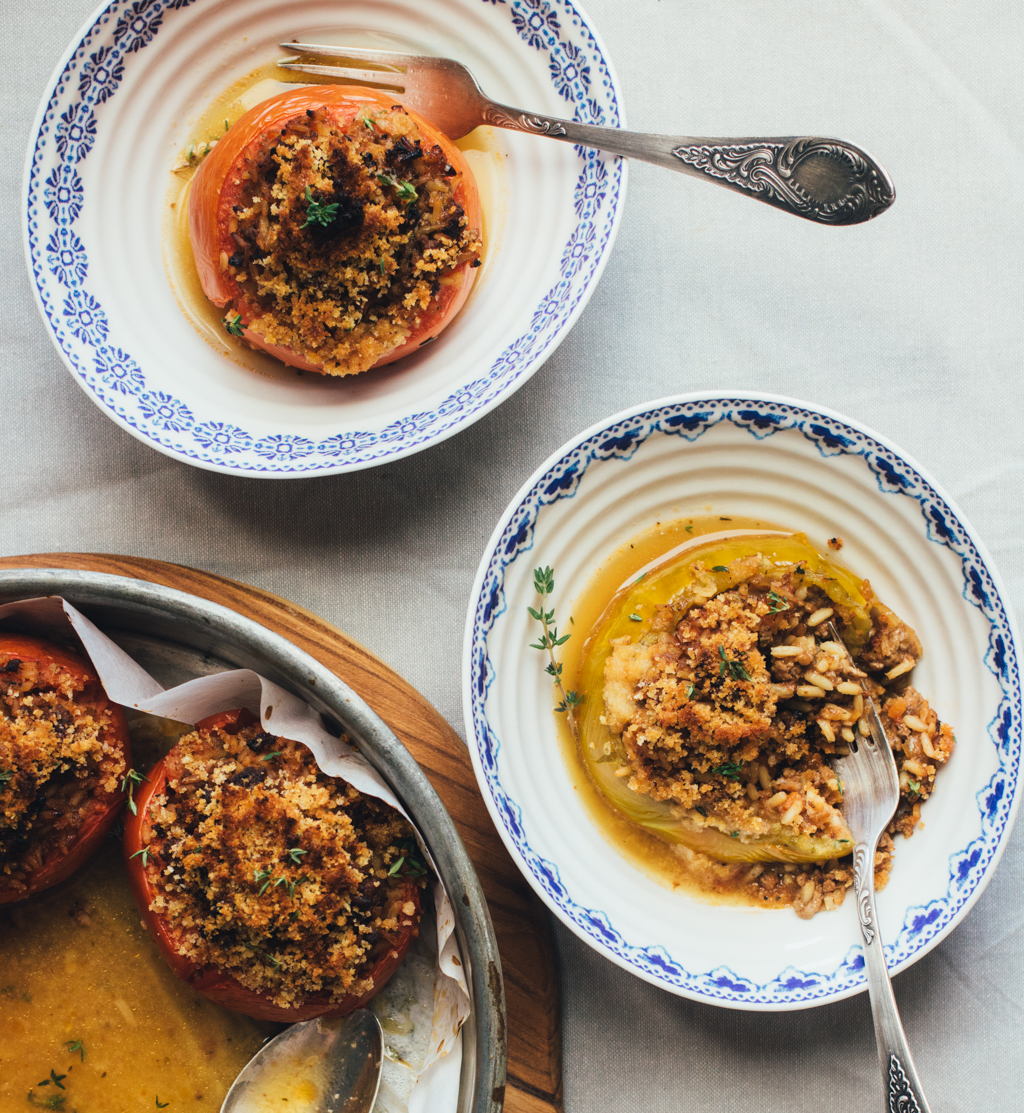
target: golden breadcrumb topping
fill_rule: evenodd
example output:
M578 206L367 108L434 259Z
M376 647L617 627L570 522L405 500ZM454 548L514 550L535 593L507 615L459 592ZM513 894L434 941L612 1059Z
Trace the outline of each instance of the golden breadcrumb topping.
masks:
M94 811L103 806L94 800L95 793L113 794L126 771L122 750L104 739L110 724L109 711L100 712L78 697L85 687L81 679L52 662L42 669L37 661L23 661L0 649L0 866L6 887L23 888L25 874L40 867L53 850L66 850Z
M894 832L910 837L919 820L921 806L933 789L937 769L951 757L953 732L906 681L922 650L914 631L884 607L872 607L870 631L854 629L853 614L830 597L820 576L795 563L781 567L756 554L735 560L728 569L733 586L723 591L698 561L693 584L661 609L640 641L624 638L615 643L605 666L605 722L622 743L618 774L637 792L677 804L690 821L745 841L767 836L829 838L845 845L850 839L842 815L843 791L826 757L844 753L868 725L863 717L866 695L875 698L900 771L901 802L876 855L876 887L883 888L891 869ZM749 880L766 902L791 873L800 893L791 899L801 916L840 904L853 876L846 857L804 866L753 866ZM834 620L842 638L860 649L853 659L828 634L828 619Z
M416 920L417 908L409 898L411 877L423 873L411 827L393 808L322 772L305 745L268 734L256 724L232 734L220 729L196 731L182 738L168 759L167 789L153 799L143 830L146 846L146 871L156 893L150 908L169 922L179 953L200 965L216 967L282 1007L295 1006L309 996L324 993L334 1000L373 988L367 973L377 957Z
M425 147L418 128L402 107L370 111L341 131L324 109L308 110L267 141L242 169L242 194L230 225L235 251L222 257L221 268L237 281L255 316L238 303L244 322L270 343L286 347L333 376L360 373L405 341L445 282L461 284L462 275L448 275L456 265L470 260L479 265L480 229L468 228L466 214L453 195L454 170L438 145Z

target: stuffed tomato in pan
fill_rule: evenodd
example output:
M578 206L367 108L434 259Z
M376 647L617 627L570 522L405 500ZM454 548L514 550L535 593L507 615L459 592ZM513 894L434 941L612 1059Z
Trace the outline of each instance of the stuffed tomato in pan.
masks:
M194 257L204 294L225 311L226 330L295 367L327 375L346 376L397 360L438 336L465 303L480 263L481 208L476 184L461 152L436 128L380 91L342 86L311 86L284 92L253 108L235 123L205 158L193 182L189 202L189 228Z
M290 1022L349 1013L372 998L394 973L417 935L425 873L410 824L390 806L321 771L305 745L267 733L249 711L234 710L200 721L153 770L135 798L138 813L126 819L125 846L130 880L144 920L174 973L210 1000L258 1019Z
M20 900L66 879L96 850L124 804L122 788L130 763L128 730L122 710L108 700L93 668L73 653L33 637L0 634L0 903Z

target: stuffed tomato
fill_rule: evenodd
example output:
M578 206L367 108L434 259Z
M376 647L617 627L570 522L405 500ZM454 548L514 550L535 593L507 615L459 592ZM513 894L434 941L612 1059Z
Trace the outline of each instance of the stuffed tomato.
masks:
M305 745L264 732L250 712L235 710L203 720L153 769L136 800L138 812L126 820L125 849L131 884L146 924L175 974L211 1001L259 1019L288 1022L346 1014L366 1003L389 980L418 933L424 870L409 823L387 805L320 771Z
M225 329L286 363L309 371L338 376L354 374L397 360L437 337L465 303L481 260L481 214L479 194L469 166L454 144L422 117L399 106L386 94L366 88L311 86L285 92L251 109L220 139L202 163L193 182L189 202L189 230L202 290L224 312Z
M40 639L20 635L0 634L0 904L23 899L70 876L98 847L123 805L122 786L131 763L127 726L122 710L109 702L92 667L76 655Z

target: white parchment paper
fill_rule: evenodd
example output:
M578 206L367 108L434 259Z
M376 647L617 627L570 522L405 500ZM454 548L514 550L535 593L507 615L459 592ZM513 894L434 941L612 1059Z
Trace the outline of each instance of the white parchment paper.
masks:
M456 941L454 913L428 847L401 803L369 762L346 742L330 734L310 706L253 671L240 669L197 678L167 690L71 604L57 596L15 602L0 606L0 625L14 625L35 635L66 639L69 633L74 634L99 675L108 697L120 705L183 723L193 723L213 714L244 707L259 717L264 730L308 745L319 767L327 774L342 778L360 792L388 803L412 824L420 848L433 872L432 889L436 914L438 976L434 982L433 1022L428 1052L417 1074L424 1086L416 1088L416 1105L422 1108L441 1108L453 1103L433 1093L432 1078L450 1078L452 1071L428 1071L433 1063L450 1053L460 1059L461 1043L457 1034L471 1011L466 969ZM442 1090L452 1092L449 1083Z

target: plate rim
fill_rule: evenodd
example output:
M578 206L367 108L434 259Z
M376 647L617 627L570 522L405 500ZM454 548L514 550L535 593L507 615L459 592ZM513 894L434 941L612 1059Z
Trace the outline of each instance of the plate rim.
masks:
M746 990L732 982L722 997L667 981L652 968L657 962L641 968L599 938L617 934L606 913L599 909L586 909L598 923L598 934L588 931L575 921L547 890L508 829L509 818L496 801L483 764L477 720L477 708L486 703L487 682L483 699L478 699L475 689L478 679L474 661L483 590L497 550L516 514L546 476L589 441L631 420L649 416L651 426L628 445L611 445L603 459L629 459L639 446L655 432L666 433L657 422L669 408L705 403L744 404L795 410L832 423L833 429L821 428L824 438L844 427L869 442L873 442L921 480L948 509L988 575L1009 640L1008 657L1012 673L1019 678L1019 632L1013 610L1004 603L1005 588L986 546L957 504L931 474L910 455L874 429L827 406L786 395L746 390L706 390L670 395L630 406L595 422L551 453L520 487L500 517L486 545L470 593L463 643L463 707L467 741L481 794L502 839L532 887L554 915L582 941L626 971L677 996L739 1011L780 1012L822 1006L866 991L862 957L852 967L860 970L860 979L820 996L799 997L800 987L791 996L762 1001L728 994ZM890 974L899 973L930 952L961 923L988 885L1009 840L1021 801L1020 769L1022 721L1020 684L1015 685L1015 700L991 667L993 622L986 614L989 625L989 644L983 663L1003 689L999 707L1009 702L1013 717L1006 734L1016 740L1016 760L1007 762L999 752L999 766L988 783L1004 772L1012 776L1012 798L992 853L976 883L945 924L908 955L889 966ZM516 552L508 564L533 547L537 515L543 506L562 498L576 468L568 466L563 471L566 487L556 486L548 502L541 502L519 529ZM760 415L766 421L755 430L753 415L745 427L759 442L782 430L796 430L812 441L805 428ZM713 426L732 418L724 411L704 423L683 421L674 431L691 443ZM905 494L923 504L906 490L903 479L893 470L893 490L882 493ZM503 598L498 604L493 596L482 608L493 607L495 619L507 606ZM860 952L860 944L853 938L839 971L850 962L851 955ZM933 524L924 519L924 540L938 544L932 533ZM676 962L657 943L646 949L672 962ZM992 745L995 716L982 726ZM731 977L756 985L725 968L723 977L726 984ZM803 974L789 965L776 976L776 982L786 973ZM948 899L953 878L948 873L944 899ZM557 864L545 861L561 884ZM844 454L845 447L837 443L831 455ZM506 795L506 803L520 813L520 806ZM899 939L906 932L907 906ZM580 479L595 456L575 476ZM698 976L722 973L722 967ZM952 549L964 565L966 556ZM529 526L529 543L521 543ZM755 988L766 990L773 982ZM950 855L963 854L962 848ZM486 633L479 639L486 644Z
M44 127L51 110L56 118L61 87L78 52L85 54L89 37L117 13L130 8L154 17L151 42L166 13L189 7L202 0L101 0L73 37L54 68L42 94L29 133L22 175L21 208L23 248L32 294L45 329L62 363L89 399L110 419L140 442L170 458L217 473L250 478L292 479L348 473L395 462L450 438L490 413L524 385L543 365L565 339L595 291L614 248L623 217L629 177L628 160L609 156L605 163L600 152L590 152L577 179L577 191L591 166L598 166L609 181L605 216L596 208L590 226L595 230L596 258L571 307L533 353L528 355L498 389L489 393L485 388L504 361L515 360L524 342L537 333L533 323L545 316L545 306L557 305L556 291L578 271L567 271L566 260L583 224L578 214L569 240L561 246L559 276L534 308L531 324L499 352L492 351L490 366L480 372L468 370L466 379L453 387L433 412L418 412L423 403L407 404L404 414L377 432L365 432L340 426L315 434L317 442L296 433L251 434L227 422L217 421L218 414L199 420L184 403L161 391L155 382L144 393L151 408L172 403L191 427L216 429L246 445L244 451L261 453L265 464L243 464L240 456L233 462L231 452L243 453L242 448L227 448L217 460L210 445L200 452L200 440L188 448L173 443L154 429L144 430L116 408L120 386L111 388L110 402L101 397L103 390L88 382L84 371L77 365L73 350L63 344L44 300L43 287L53 276L46 276L44 236L39 231L45 220L43 214ZM577 0L524 0L530 7L563 14L572 31L588 37L602 68L613 120L620 127L625 124L622 90L601 35ZM343 439L354 443L393 444L379 453L341 460ZM485 401L453 420L447 418L462 396L481 384ZM91 343L90 356L99 349L112 349L141 375L140 365L103 335L98 345ZM514 3L505 8L505 0L479 0L491 11L500 3L515 26ZM516 26L525 49L545 50ZM562 47L561 27L556 20L552 49L546 52L551 60L555 46ZM338 457L333 463L321 451L333 441L338 442L331 452ZM298 454L275 462L277 449L287 452L294 448ZM579 105L562 92L575 119L579 114ZM442 429L421 433L420 426L440 421ZM62 226L55 218L45 228L45 233ZM69 295L85 289L80 284L60 293ZM410 426L414 430L407 443L399 439ZM59 312L59 296L54 296L54 316ZM175 414L171 414L166 429L174 429ZM65 166L66 159L59 158L55 169ZM33 220L34 197L39 223ZM602 116L585 122L605 122ZM102 304L92 297L96 307L102 312ZM62 227L71 230L73 220Z

